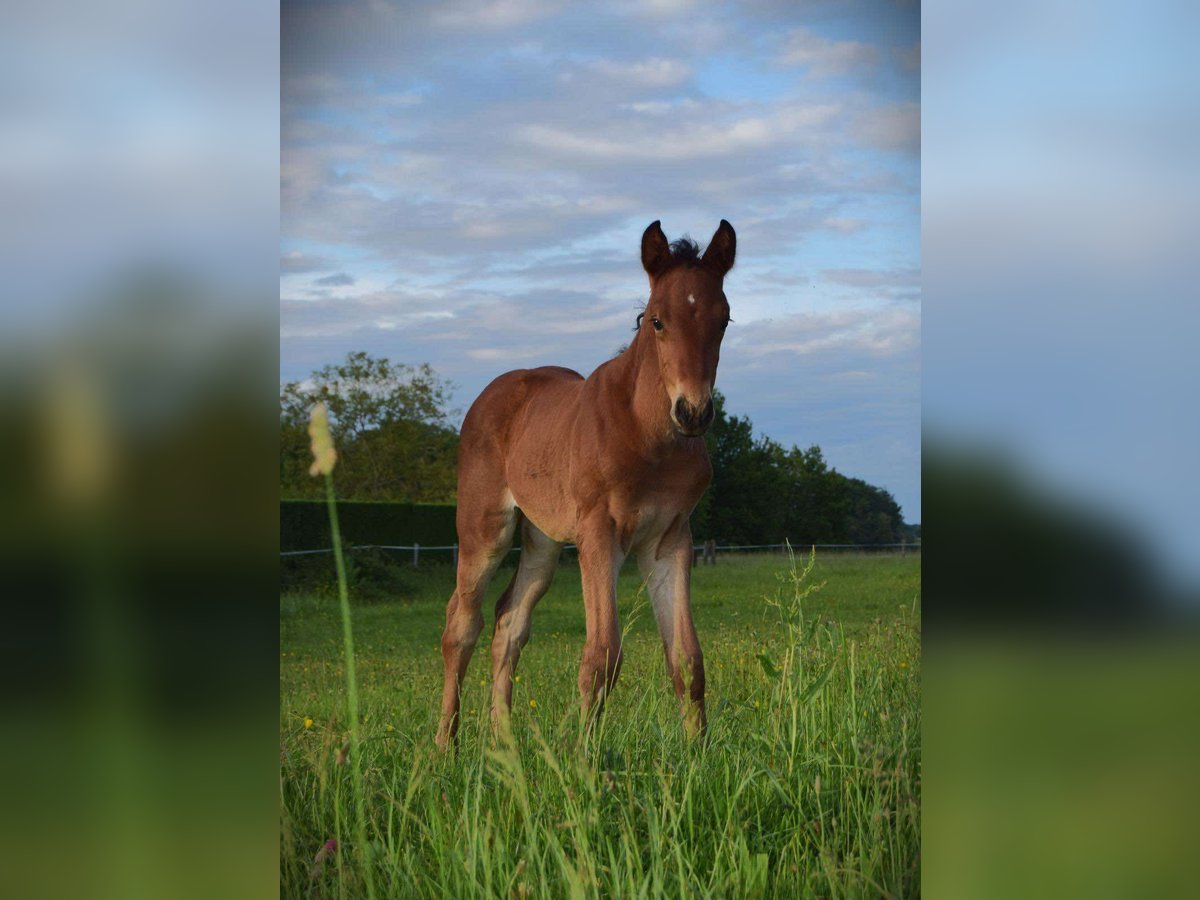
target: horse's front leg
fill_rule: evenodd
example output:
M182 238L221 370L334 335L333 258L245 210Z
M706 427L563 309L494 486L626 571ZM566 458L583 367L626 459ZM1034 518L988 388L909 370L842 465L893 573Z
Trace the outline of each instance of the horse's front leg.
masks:
M616 580L624 557L613 521L606 511L581 520L577 537L586 617L586 639L578 680L583 716L590 722L601 710L606 696L617 680L621 662L621 641L616 600Z
M681 516L672 525L657 544L646 548L639 554L639 567L645 580L664 647L668 671L681 706L685 730L689 736L701 735L706 729L705 694L705 676L703 658L693 620L690 596L690 579L693 548L690 527L687 517Z

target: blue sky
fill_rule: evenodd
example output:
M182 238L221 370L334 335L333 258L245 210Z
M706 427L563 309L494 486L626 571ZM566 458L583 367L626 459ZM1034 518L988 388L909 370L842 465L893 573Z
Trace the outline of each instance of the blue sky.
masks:
M916 3L607 3L487 2L388 5L295 2L283 6L281 162L281 379L294 380L357 349L409 363L427 362L457 385L455 403L463 412L486 383L506 369L563 364L587 374L625 342L649 290L637 256L641 230L658 218L670 239L687 233L704 244L723 217L739 232L738 263L725 282L733 314L717 381L731 409L783 444L819 444L834 467L892 491L909 521L920 521L920 12Z

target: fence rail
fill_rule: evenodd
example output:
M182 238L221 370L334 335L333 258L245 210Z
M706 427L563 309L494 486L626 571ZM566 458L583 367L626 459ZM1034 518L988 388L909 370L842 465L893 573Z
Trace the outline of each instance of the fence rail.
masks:
M881 551L891 549L903 552L920 552L921 543L895 543L861 544L838 543L798 544L776 543L772 544L733 545L716 545L706 548L713 553L758 550L784 550L790 546L794 549L823 549ZM357 544L348 546L348 550L378 550L411 552L413 566L419 565L421 552L452 552L452 561L457 562L458 545L369 545ZM280 557L291 557L332 553L332 547L310 550L280 551ZM693 547L694 554L704 554L706 550L705 544L698 544ZM564 544L563 549L578 549L576 544ZM512 547L508 553L520 552L521 547Z

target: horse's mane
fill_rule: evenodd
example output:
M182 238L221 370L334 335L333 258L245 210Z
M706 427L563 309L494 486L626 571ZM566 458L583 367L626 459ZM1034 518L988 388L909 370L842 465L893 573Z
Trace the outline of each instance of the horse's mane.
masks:
M699 245L687 235L684 236L670 243L670 251L673 262L691 266L698 265L701 261Z

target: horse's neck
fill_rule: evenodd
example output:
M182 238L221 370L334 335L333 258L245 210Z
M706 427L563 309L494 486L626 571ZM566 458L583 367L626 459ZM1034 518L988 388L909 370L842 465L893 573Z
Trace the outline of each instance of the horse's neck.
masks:
M639 333L631 344L614 362L616 414L628 419L628 428L648 449L661 445L664 449L674 443L675 435L670 425L669 404L654 346Z

